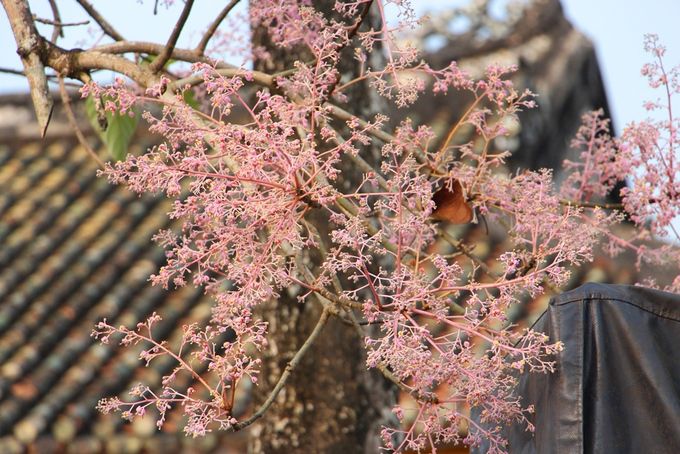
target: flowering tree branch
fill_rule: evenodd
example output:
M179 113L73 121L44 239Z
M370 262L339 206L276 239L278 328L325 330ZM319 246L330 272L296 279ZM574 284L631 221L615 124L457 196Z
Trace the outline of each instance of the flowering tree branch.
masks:
M164 141L143 154L105 165L103 173L113 183L124 183L137 192L162 192L175 201L169 215L181 224L179 230L159 232L155 240L167 249L167 263L150 280L161 286L202 285L216 300L210 324L186 327L179 349L152 337L156 315L133 330L101 323L93 334L102 339L121 334L124 346L142 342L151 346L140 355L148 362L164 354L179 364L157 392L143 385L132 390L132 403L111 398L99 404L102 411L122 410L127 419L142 415L153 404L160 414L159 426L169 408L182 405L189 418L187 434L201 436L213 426L236 431L263 417L333 316L364 338L368 364L414 398L415 420L407 420L402 406L393 411L404 427L384 427L381 437L388 450L423 450L442 442L476 443L486 437L497 452L505 449L500 426L510 421L525 421L528 410L514 393L516 371L553 372L552 356L562 347L539 333L514 327L505 311L523 299L566 284L572 269L590 260L601 237L611 250L629 247L650 263L678 263L677 247L648 248L641 242L667 227L678 210L677 125L671 107L678 80L659 61L645 70L653 85L667 88L667 121L631 126L620 140L610 137L607 124L597 112L586 116L572 146L580 151L579 161L565 162L566 178L558 188L548 169L509 175L503 167L508 153L496 147L523 110L535 107L531 92L516 89L510 78L516 68L491 65L475 78L453 62L438 69L419 61L417 50L397 39L397 33L418 23L407 1L359 0L335 2L335 19L297 0L253 0L250 5L251 29L265 31L273 46L306 56L276 75L213 61L205 50L237 2L231 1L208 27L194 50L175 47L194 3L187 1L166 43L127 42L84 0L78 1L115 42L85 50L66 50L38 35L26 2L1 0L10 17L22 22L14 31L20 48L27 41L25 71L39 100L45 96L44 67L54 68L60 78L75 78L84 84L81 91L100 111L125 116L145 107L144 120ZM285 367L270 394L250 417L238 422L233 413L235 390L246 380L257 383L261 363L255 354L265 347L267 324L257 317L257 307L281 298L283 293L322 310L316 325ZM362 82L399 108L408 108L422 92L461 91L470 101L439 142L430 127L407 120L392 129L385 114L362 117L346 104L348 93ZM505 250L480 257L470 240L458 237L450 224L472 224L476 218L506 232ZM646 170L624 193L622 205L602 202L618 181L637 166ZM88 72L103 69L125 76L107 87L92 82ZM638 224L635 235L625 238L613 232L626 213ZM176 78L166 68L170 59L193 63L191 73ZM187 374L203 388L206 397L177 385L177 374ZM338 68L351 49L360 72L346 77ZM148 66L125 57L126 53L155 57ZM398 8L400 24L391 24L385 12L388 7ZM270 49L253 48L253 59L267 60ZM464 407L479 408L482 422L471 420ZM385 64L373 64L371 55L384 48ZM652 38L647 47L660 59L664 52ZM367 24L372 9L383 19L378 25ZM233 341L221 342L220 333L233 333ZM204 377L188 356L208 369ZM459 426L468 425L467 438L460 435ZM348 175L348 162L360 171ZM463 130L471 140L457 140Z

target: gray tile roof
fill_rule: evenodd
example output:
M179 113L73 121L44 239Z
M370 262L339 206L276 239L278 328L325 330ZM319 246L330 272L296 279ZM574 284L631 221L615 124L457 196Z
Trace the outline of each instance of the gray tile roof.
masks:
M179 414L171 416L162 432L158 432L151 417L133 424L122 421L118 415L101 415L95 408L97 401L105 396L124 395L131 386L139 382L155 384L175 366L171 361L159 359L146 368L138 358L141 347L124 349L114 345L103 345L89 337L95 323L104 318L115 324L134 326L155 311L164 316L156 331L157 337L177 341L183 325L192 321L205 321L210 315L211 300L192 286L171 292L152 287L147 278L164 263L164 252L150 240L160 228L168 227L168 201L152 196L140 197L95 176L96 164L73 140L57 140L44 145L34 142L0 145L0 452L132 452L186 452ZM195 452L211 452L221 443L213 436L201 441L191 440L190 447Z

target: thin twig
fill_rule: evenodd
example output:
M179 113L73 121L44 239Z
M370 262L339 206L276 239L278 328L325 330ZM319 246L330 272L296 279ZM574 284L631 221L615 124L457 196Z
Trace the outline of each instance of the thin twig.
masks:
M250 81L263 86L273 87L274 83L273 76L259 71L251 71L239 68L225 68L216 70L215 73L227 77L241 76L242 77L248 76ZM177 80L168 86L168 91L176 89L182 88L188 85L193 86L201 84L205 81L204 77L200 75L194 75L181 79Z
M460 252L467 257L488 275L495 278L503 277L501 275L491 270L484 260L472 253L471 249L461 241L458 240L452 236L444 229L440 229L441 237Z
M238 4L240 0L232 0L220 13L211 24L208 29L203 36L201 40L195 49L199 56L203 56L207 47L208 43L215 33L220 25L234 7Z
M162 52L165 46L157 43L137 41L121 41L117 42L101 45L88 50L91 51L112 54L122 54L129 53L158 55ZM237 68L236 66L222 61L216 62L209 58L198 54L196 50L174 48L171 54L170 58L190 63L202 62L203 63L208 63L219 69Z
M25 75L24 71L10 68L0 67L0 73L4 73L16 75L21 76L25 76Z
M16 69L0 67L0 73L3 73L25 77L24 71L18 70ZM58 83L58 76L54 74L47 74L48 83ZM77 84L68 82L64 82L66 86L75 88L79 88L82 86Z
M324 298L332 303L335 308L342 307L348 310L355 309L361 310L364 306L360 303L349 300L344 300L341 298L342 290L339 285L334 282L335 289L338 294L334 294L323 287L307 287L319 296ZM303 265L301 268L305 273L309 279L313 282L316 278L312 272L308 267Z
M63 27L87 25L91 22L88 20L77 22L59 22L52 20L38 17L34 15L34 21L48 25L59 26Z
M170 58L183 28L189 16L194 0L186 0L186 2L179 19L175 25L166 45L158 56L154 59L150 65L151 72L158 72L167 62Z
M355 23L352 27L347 36L347 41L337 50L338 57L345 48L351 44L351 42L358 32L359 29L367 17L374 0L369 0L364 6L364 8ZM324 101L329 100L332 96L340 81L340 76L338 75L335 80L326 91L326 95Z
M603 203L591 202L568 200L560 200L560 204L564 206L570 206L582 208L591 208L595 209L597 208L601 209L616 210L620 210L624 209L623 203Z
M56 43L58 37L64 37L63 29L63 25L61 23L61 19L58 7L57 6L55 0L49 0L49 4L52 11L54 21L51 25L55 26L54 27L51 39L52 42ZM34 20L41 22L35 16L34 14Z
M365 5L363 10L359 17L348 34L348 42L352 40L357 34L360 27L365 20L375 0L369 0Z
M473 111L479 103L483 98L483 96L478 96L471 104L456 123L450 128L444 141L436 154L435 163L437 163L442 155L444 154L450 143L456 134L456 133L463 124L463 120L465 120Z
M86 0L76 0L77 2L100 27L106 34L116 41L123 41L124 39L122 35L116 31L114 27Z
M232 430L237 431L249 426L262 417L274 402L278 394L285 385L289 377L299 364L306 353L319 336L330 317L331 311L329 307L325 307L312 332L285 368L277 383L263 404L246 420L233 425Z
M91 157L95 160L100 168L104 169L104 164L103 162L89 144L79 127L72 109L70 98L65 86L63 77L58 78L61 97L65 112L69 122L74 131L77 138L80 143Z

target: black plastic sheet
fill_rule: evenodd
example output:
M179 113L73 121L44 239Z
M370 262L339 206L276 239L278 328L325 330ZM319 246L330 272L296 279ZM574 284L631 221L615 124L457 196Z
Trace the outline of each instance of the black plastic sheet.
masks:
M521 376L517 392L523 399L523 405L534 405L535 413L529 418L535 426L535 433L528 432L525 425L518 424L505 428L505 435L509 442L508 451L513 454L546 453L640 453L680 453L680 296L641 287L617 285L587 284L553 299L548 308L535 325L534 329L548 334L552 341L562 340L565 348L556 358L557 372L550 374L525 374ZM486 453L486 446L479 446L472 453Z

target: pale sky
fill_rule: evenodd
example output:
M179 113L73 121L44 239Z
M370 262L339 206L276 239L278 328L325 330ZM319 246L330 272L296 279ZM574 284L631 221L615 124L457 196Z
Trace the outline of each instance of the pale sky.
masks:
M667 62L670 67L680 63L680 0L562 0L569 19L595 42L616 127L619 131L627 122L644 118L646 114L641 107L643 100L655 95L649 91L639 73L640 67L648 60L642 49L642 38L645 33L657 33L668 47ZM157 17L150 14L153 4L152 0L141 3L137 0L93 0L94 4L127 39L142 40L156 40L168 33L178 14L178 5L168 10L160 6ZM195 44L201 31L223 6L224 2L212 0L197 0L186 29L187 33L180 39L180 46ZM0 14L0 67L21 68L7 18L3 10ZM28 84L22 78L0 73L0 93L25 92ZM74 0L58 0L64 21L79 21L87 18ZM459 3L463 0L415 0L414 3L419 11L442 9ZM41 17L52 17L46 0L33 0L31 4L35 14ZM88 38L87 29L95 26L83 26L78 38L62 41L62 45L71 45ZM46 26L41 30L48 35L51 27Z

